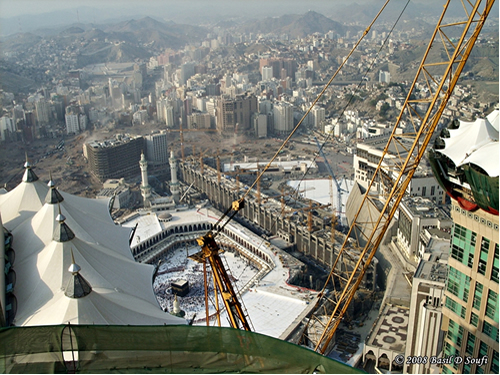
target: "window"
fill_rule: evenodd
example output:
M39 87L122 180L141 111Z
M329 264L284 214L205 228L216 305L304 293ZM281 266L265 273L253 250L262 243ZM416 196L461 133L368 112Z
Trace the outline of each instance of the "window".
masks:
M474 295L473 303L473 307L478 310L480 310L481 300L482 299L483 285L477 282L476 285Z
M455 224L453 227L452 239L451 244L451 257L472 268L474 261L474 257L477 234L474 232L465 228L458 224Z
M483 328L483 333L484 333L494 340L498 342L499 339L499 335L498 328L495 327L486 321L484 321Z
M477 327L478 323L478 315L473 312L471 314L470 322L473 326Z
M488 347L484 342L480 342L479 351L478 356L481 357L486 356L488 351Z
M481 241L480 256L479 258L478 271L480 274L485 275L487 266L488 254L489 247L490 245L490 241L486 238L483 237Z
M446 307L452 311L457 315L461 316L461 318L465 318L466 312L466 308L463 306L462 306L452 299L448 297L446 297L445 304Z
M456 346L461 347L462 343L464 328L458 325L457 323L450 319L448 329L447 336L452 342L456 344Z
M493 290L489 290L487 301L486 310L485 315L497 322L499 321L498 310L498 294L494 291Z
M462 301L467 302L468 298L470 283L470 278L459 271L452 267L449 267L449 275L447 285L447 290L462 300Z
M442 372L444 374L453 374L452 369L451 371L448 367L444 366L443 365Z
M494 350L493 352L491 368L490 372L494 374L498 374L499 372L499 354L498 352Z
M435 186L431 186L431 190L430 195L433 196L435 195Z
M468 337L466 345L466 354L471 355L472 357L474 349L476 337L472 333L468 333Z
M495 281L497 284L499 281L499 276L498 278L499 270L499 244L497 243L495 244L494 253L494 258L492 267L491 280Z
M455 355L456 351L455 347L453 347L450 343L446 341L444 344L444 348L443 350L446 356L451 356Z

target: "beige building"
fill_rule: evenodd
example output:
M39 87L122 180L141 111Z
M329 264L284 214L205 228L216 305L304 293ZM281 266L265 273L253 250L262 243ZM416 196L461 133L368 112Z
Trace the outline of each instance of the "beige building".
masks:
M216 127L219 132L233 132L237 129L238 132L243 131L247 131L251 129L252 121L251 123L252 114L258 112L257 98L254 95L245 94L241 95L237 95L235 99L224 97L218 101L216 112Z

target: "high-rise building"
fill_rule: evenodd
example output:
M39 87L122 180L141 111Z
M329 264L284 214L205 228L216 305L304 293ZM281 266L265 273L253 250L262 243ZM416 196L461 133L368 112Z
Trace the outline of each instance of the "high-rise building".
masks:
M166 131L161 131L158 133L151 134L145 136L147 160L155 164L166 164L168 161L168 148L167 135Z
M390 76L390 72L384 71L380 70L382 71L379 71L379 83L390 83L391 79Z
M41 99L35 103L36 112L37 120L39 124L47 124L49 121L50 108L50 104L44 99Z
M271 80L273 77L273 67L271 66L263 66L262 69L262 81L264 81Z
M187 116L187 127L190 129L209 129L211 126L211 118L209 114L207 113L201 113L198 112L194 113L190 114L192 115Z
M76 134L80 133L79 118L78 114L69 113L65 115L65 119L66 127L67 134Z
M324 108L317 105L315 105L312 110L314 124L313 124L315 128L321 128L326 118L326 112Z
M15 132L15 127L13 122L11 118L6 116L4 116L0 118L0 139L3 141L7 141L5 140L9 139L10 135Z
M369 138L357 143L357 149L353 159L353 163L355 174L355 179L362 187L367 188L379 161L382 155L383 149L387 143L388 135L381 135L375 137ZM411 196L420 196L428 198L437 203L442 202L444 191L438 183L433 175L430 167L424 163L420 163L407 189L407 193ZM394 147L389 150L392 155L387 155L383 162L388 168L396 159L393 154L399 153L399 157L403 157L406 152L405 150L410 148L412 143L403 138L401 142L405 149L396 150ZM393 185L385 185L384 183L383 188L387 190ZM377 189L380 187L378 181L373 184Z
M238 131L246 131L251 129L251 117L253 113L258 112L257 103L257 98L251 94L245 94L241 95L237 95L235 99L231 99L226 97L219 100L217 104L216 118L217 120L217 129L222 132L234 132L237 126Z
M88 160L91 173L97 178L102 181L111 178L117 178L128 177L138 175L140 171L139 167L139 163L144 146L144 141L143 137L139 136L134 137L126 135L116 135L116 139L99 142L95 141L84 144L84 155Z
M412 282L411 302L408 326L408 332L405 353L405 358L422 358L427 357L428 361L420 361L420 363L405 364L404 373L419 374L432 373L438 369L437 364L433 364L429 358L436 357L442 352L443 332L441 329L442 315L442 305L447 274L447 262L448 254L441 252L437 254L432 254L428 260L421 260L413 277Z
M267 115L263 114L258 114L256 113L253 120L254 124L254 133L257 138L266 138L267 136Z
M452 198L451 216L454 223L451 236L451 244L448 265L448 277L445 293L442 328L445 333L443 348L443 356L464 359L443 364L442 373L499 373L499 257L498 180L499 176L498 109L484 119L479 119L474 122L454 121L449 128L441 132L441 137L437 139L430 158L434 173L440 184Z
M191 62L187 62L189 63L182 64L181 67L180 71L179 84L181 85L185 85L188 79L194 75L195 73L195 63Z
M274 127L273 131L277 134L288 134L293 128L294 123L293 122L293 107L290 103L284 102L276 102L273 107Z

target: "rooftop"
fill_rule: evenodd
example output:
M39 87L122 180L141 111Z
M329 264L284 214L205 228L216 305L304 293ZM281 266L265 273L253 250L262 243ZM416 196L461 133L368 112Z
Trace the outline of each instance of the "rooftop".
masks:
M383 312L380 315L366 342L366 346L373 346L384 349L402 353L405 351L409 317L409 309L404 307L385 305Z

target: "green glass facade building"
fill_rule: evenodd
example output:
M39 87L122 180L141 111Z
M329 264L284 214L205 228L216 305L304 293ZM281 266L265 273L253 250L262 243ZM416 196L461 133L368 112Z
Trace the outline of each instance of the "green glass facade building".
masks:
M498 146L499 112L497 108L484 119L479 119L474 122L453 121L447 128L442 130L429 154L429 158L434 174L440 185L452 199L451 215L453 223L448 264L448 277L445 288L442 327L444 334L443 351L441 361L441 371L446 374L459 373L499 373L499 202L499 167Z
M446 332L443 347L443 358L454 358L443 365L442 372L446 374L457 373L499 373L499 344L498 271L499 267L498 216L487 213L481 210L470 212L460 207L457 202L453 200L452 217L454 222L451 241L448 278L445 291L442 328Z

